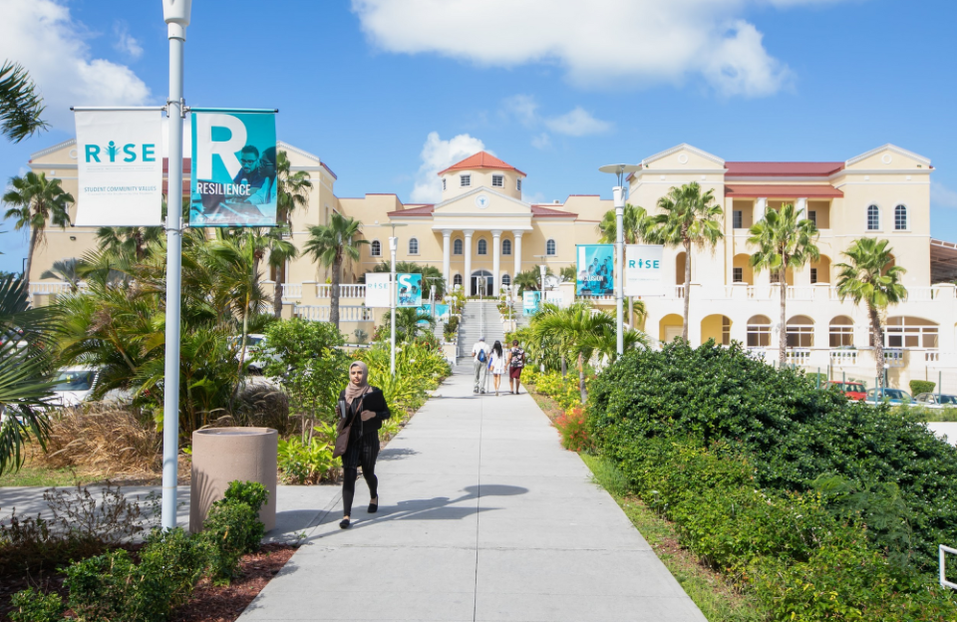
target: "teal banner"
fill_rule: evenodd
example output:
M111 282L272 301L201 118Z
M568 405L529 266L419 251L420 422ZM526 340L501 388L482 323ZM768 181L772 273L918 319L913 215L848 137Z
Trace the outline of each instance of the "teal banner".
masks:
M191 188L189 226L194 227L276 227L277 189L275 111L260 111L193 108L191 124L192 131Z
M614 294L614 244L598 244L596 245L577 245L577 293L579 297L605 296Z
M539 311L541 300L541 292L529 290L525 290L523 293L523 316L529 316L534 315Z
M397 307L419 307L423 304L422 299L422 274L399 273L397 275L398 296L397 303Z

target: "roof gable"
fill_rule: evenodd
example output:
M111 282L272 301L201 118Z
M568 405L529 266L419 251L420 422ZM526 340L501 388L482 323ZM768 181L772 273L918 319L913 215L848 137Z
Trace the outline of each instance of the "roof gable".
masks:
M505 170L513 170L525 177L525 173L484 151L481 151L437 173L440 176L450 171L459 170L475 170L482 169Z
M681 144L643 159L641 163L642 168L647 168L650 164L670 159L674 156L675 163L685 165L688 161L681 162L679 158L683 151L687 157L695 156L711 164L723 168L726 162L717 156L704 151L686 143Z
M927 158L889 143L847 160L845 164L847 168L855 167L872 168L883 168L890 165L895 169L915 167L932 169L931 161Z

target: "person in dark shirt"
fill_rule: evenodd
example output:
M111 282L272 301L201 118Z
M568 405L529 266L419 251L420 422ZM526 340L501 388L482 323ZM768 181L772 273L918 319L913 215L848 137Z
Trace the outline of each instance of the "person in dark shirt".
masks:
M241 169L233 179L233 184L247 184L253 188L258 189L263 185L265 177L260 168L260 151L253 145L247 145L242 148L240 155L240 159Z

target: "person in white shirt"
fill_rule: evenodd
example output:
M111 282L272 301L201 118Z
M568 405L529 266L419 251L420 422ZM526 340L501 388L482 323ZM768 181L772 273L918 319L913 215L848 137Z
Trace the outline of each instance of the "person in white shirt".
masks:
M482 336L473 346L471 354L474 362L474 393L485 393L485 384L488 366L490 349L484 338Z

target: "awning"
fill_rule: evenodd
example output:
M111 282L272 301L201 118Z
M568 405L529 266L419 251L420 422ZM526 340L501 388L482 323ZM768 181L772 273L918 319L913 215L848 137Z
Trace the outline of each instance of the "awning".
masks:
M931 280L931 284L942 283L951 283L957 280L957 244L940 240L930 239L930 258Z
M835 198L843 198L843 192L828 184L790 185L761 185L739 184L725 184L725 197L738 198L756 198L789 199L805 198L810 199Z

